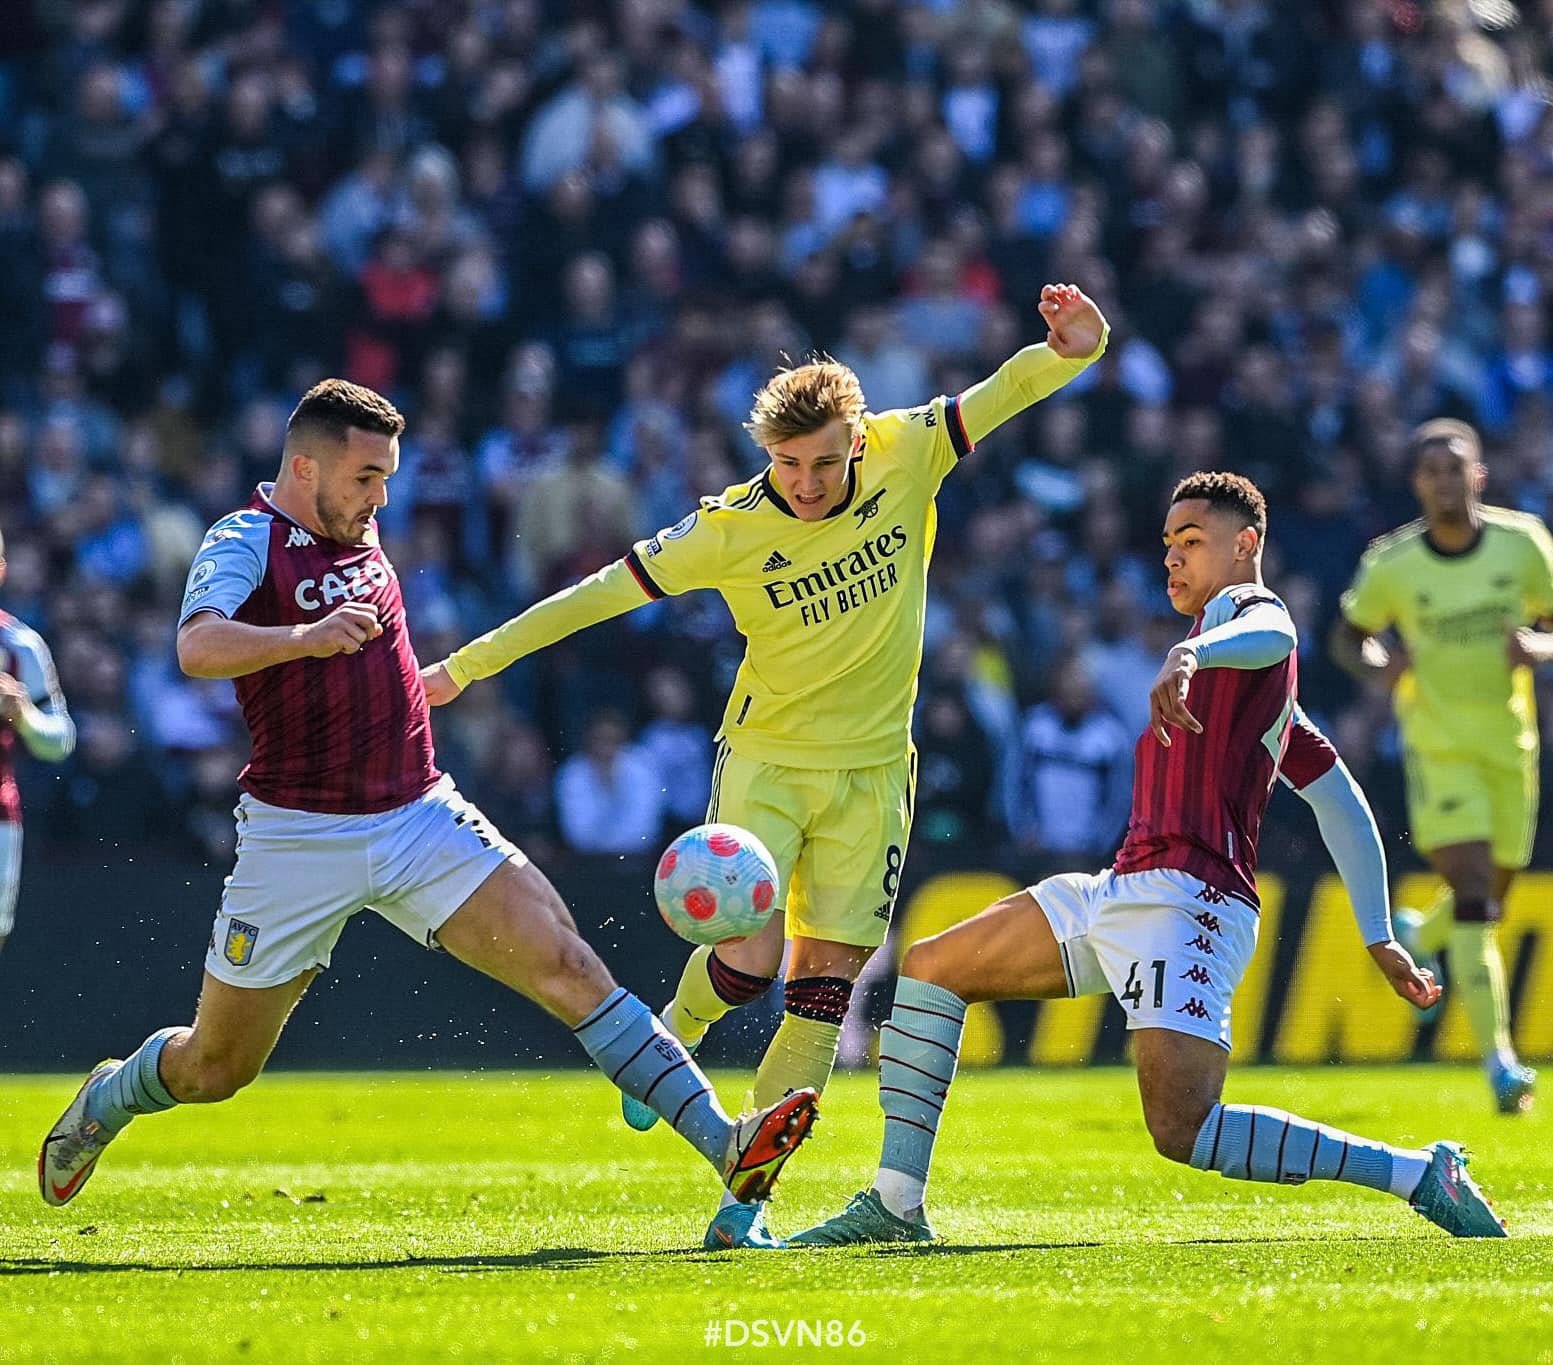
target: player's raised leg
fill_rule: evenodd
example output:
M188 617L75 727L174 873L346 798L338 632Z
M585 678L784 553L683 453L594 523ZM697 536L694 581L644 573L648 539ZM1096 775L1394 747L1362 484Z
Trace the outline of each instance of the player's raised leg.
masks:
M437 940L449 953L532 999L571 1027L579 1042L614 1084L661 1115L717 1169L725 1185L739 1200L767 1199L783 1164L810 1131L816 1114L815 1093L803 1090L738 1121L721 1109L712 1087L679 1040L669 1033L641 1000L619 986L577 929L561 898L541 872L525 861L505 860L436 932Z
M796 1245L836 1245L867 1242L923 1242L934 1237L925 1215L925 1193L939 1125L955 1074L965 1014L970 1003L1002 999L1066 997L1074 992L1064 953L1046 913L1030 890L1023 890L945 932L911 946L903 958L892 1013L880 1033L880 1105L886 1119L880 1165L871 1187L855 1196L843 1213L788 1240Z
M103 1149L137 1116L164 1111L183 1103L209 1103L227 1099L258 1076L274 1047L285 1022L317 971L308 970L289 982L266 988L238 988L206 973L193 1027L172 1026L156 1031L127 1059L106 1061L96 1066L44 1141L38 1163L40 1191L45 1201L56 1206L69 1202L87 1182Z
M1230 1178L1298 1185L1310 1180L1335 1180L1393 1194L1455 1237L1504 1237L1505 1229L1466 1170L1466 1159L1459 1145L1441 1140L1427 1149L1407 1149L1360 1137L1275 1108L1223 1104L1220 1099L1229 1055L1216 1041L1164 1028L1139 1028L1135 1033L1137 1069L1145 1123L1161 1156Z

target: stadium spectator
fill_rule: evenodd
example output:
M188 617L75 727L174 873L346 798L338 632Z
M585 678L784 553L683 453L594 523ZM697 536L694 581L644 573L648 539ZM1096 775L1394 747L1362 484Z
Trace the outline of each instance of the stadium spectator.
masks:
M557 815L562 836L569 847L581 853L656 854L663 821L665 794L660 774L650 757L630 741L625 718L614 710L597 713L589 723L582 749L560 765L555 782Z
M1114 849L1126 823L1131 792L1133 735L1129 735L1118 719L1097 701L1093 680L1083 662L1073 659L1057 670L1051 700L1027 709L1021 720L1016 748L1005 766L1002 800L1003 816L1024 863L1039 858L1041 866L1098 866Z

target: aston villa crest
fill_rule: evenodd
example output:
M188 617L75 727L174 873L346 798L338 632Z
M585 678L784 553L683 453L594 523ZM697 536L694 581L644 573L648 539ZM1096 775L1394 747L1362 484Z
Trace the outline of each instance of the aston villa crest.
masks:
M259 932L258 927L233 918L227 928L224 942L223 955L230 964L236 967L246 966L251 959L256 939Z

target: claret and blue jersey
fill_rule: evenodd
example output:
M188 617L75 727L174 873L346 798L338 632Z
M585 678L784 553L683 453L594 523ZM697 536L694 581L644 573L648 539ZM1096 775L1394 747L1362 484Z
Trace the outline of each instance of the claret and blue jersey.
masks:
M272 485L260 485L249 504L212 525L190 569L179 624L205 611L256 626L289 626L319 621L347 601L374 605L383 633L354 655L295 659L233 680L254 747L238 785L266 804L325 813L373 814L406 804L433 788L440 775L435 763L428 706L408 632L399 581L373 530L366 545L342 545L323 538L285 515L270 499Z

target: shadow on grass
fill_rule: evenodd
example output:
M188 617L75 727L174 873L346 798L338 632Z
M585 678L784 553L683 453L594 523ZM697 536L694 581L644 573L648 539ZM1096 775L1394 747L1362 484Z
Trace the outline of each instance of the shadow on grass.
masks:
M352 1260L299 1260L285 1261L239 1260L198 1264L133 1261L88 1261L66 1258L0 1258L0 1279L7 1276L66 1273L166 1272L171 1273L228 1273L236 1271L337 1271L413 1269L440 1269L455 1273L486 1270L577 1269L598 1261L651 1257L675 1260L691 1255L690 1251L616 1252L579 1248L556 1247L516 1255L416 1256Z
M230 1261L202 1264L156 1263L141 1261L89 1261L67 1258L0 1258L0 1278L29 1275L119 1273L229 1273L239 1271L360 1271L431 1268L454 1274L533 1269L576 1270L601 1262L662 1260L667 1262L712 1264L731 1263L734 1253L693 1248L644 1251L606 1251L558 1246L515 1255L434 1256L352 1260ZM958 1256L1016 1252L1072 1250L1103 1246L1096 1242L955 1245L872 1245L866 1249L875 1257ZM822 1252L828 1248L793 1248L795 1254Z

